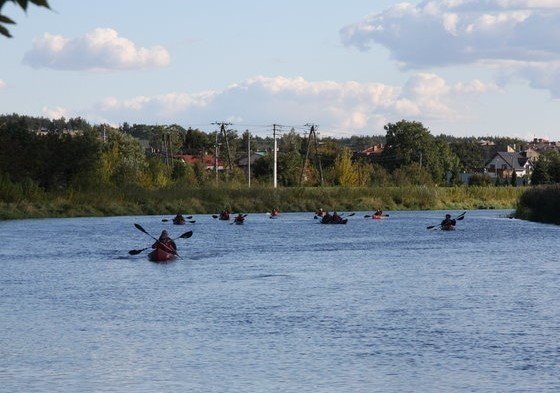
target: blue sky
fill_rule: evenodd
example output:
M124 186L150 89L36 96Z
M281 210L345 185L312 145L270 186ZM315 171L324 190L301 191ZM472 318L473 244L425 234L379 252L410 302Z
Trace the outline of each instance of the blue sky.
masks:
M496 135L560 140L560 0L442 0L401 2L373 0L322 1L318 0L271 2L267 1L111 0L50 0L52 11L31 6L27 14L8 3L1 12L18 22L11 29L14 39L0 38L0 104L1 112L56 118L80 116L93 123L120 123L177 124L213 131L212 121L229 121L239 130L249 129L264 136L272 123L298 127L308 123L317 123L323 136L384 135L383 125L403 119L420 121L436 135L477 136Z

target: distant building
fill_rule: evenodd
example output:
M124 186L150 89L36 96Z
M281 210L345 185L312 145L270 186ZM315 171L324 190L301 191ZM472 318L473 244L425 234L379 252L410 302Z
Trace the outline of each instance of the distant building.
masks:
M497 152L495 156L485 165L485 173L494 179L498 178L503 179L511 178L514 170L518 179L526 178L531 175L534 165L534 161L528 158L526 154L518 152Z
M243 156L236 161L237 166L240 167L246 174L248 171L248 167L249 157L245 156ZM265 152L252 152L250 157L250 161L251 165L253 165L255 161L267 155L266 154Z
M215 155L204 155L200 156L183 154L178 154L173 156L173 158L178 159L186 163L193 165L200 163L203 163L205 170L215 170L217 164L217 171L224 171L224 166L223 162L219 157L216 161Z

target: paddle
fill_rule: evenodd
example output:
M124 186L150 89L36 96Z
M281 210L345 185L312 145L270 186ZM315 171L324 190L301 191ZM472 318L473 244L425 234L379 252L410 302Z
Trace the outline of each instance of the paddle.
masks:
M463 220L466 213L466 211L465 211L455 218L456 222L457 221ZM442 226L441 223L438 225L436 225L428 226L427 229L431 229L440 227Z
M364 215L364 218L371 218L373 216L377 216L379 215L375 215L376 214L372 215ZM389 217L389 214L383 214L379 216L386 217Z
M349 217L356 215L355 214L355 213L351 213L346 216ZM342 216L346 213L341 213L340 216Z
M172 240L178 240L176 239L182 238L184 239L189 238L193 235L193 231L189 231L184 233L178 237L177 237ZM137 255L146 250L151 248L152 247L148 247L138 250L130 250L128 253L131 255Z
M175 255L180 258L181 258L177 253L176 251L170 248L164 244L159 241L160 240L156 238L150 234L139 224L135 223L134 226L139 230L149 236L153 239L158 243L162 244L167 250L169 252Z

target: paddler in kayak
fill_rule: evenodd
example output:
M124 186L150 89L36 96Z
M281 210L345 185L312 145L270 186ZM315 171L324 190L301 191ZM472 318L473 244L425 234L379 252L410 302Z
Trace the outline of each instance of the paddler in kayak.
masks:
M245 216L243 214L239 213L238 216L235 217L234 222L237 224L242 224L244 222Z
M177 214L172 220L174 224L185 224L186 222L185 218L184 217L181 213L177 213Z
M332 222L337 223L341 222L343 220L341 216L337 214L336 210L335 212L333 212L332 218Z
M276 217L280 215L279 209L275 208L273 209L272 210L270 214L271 217Z
M163 230L158 240L152 246L153 249L160 249L164 251L169 253L176 254L177 247L175 243L169 236L167 231Z
M316 212L316 216L320 217L324 217L327 212L326 212L321 208L319 208Z
M229 220L230 218L230 212L227 210L223 210L220 212L219 219L222 220Z
M443 231L444 230L449 230L455 227L456 223L456 221L455 219L451 219L451 215L450 214L446 214L445 217L444 221L443 219L440 225Z

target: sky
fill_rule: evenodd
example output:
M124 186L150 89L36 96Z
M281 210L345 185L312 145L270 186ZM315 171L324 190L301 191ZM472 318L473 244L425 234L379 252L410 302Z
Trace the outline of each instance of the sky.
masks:
M419 121L435 135L476 136L504 136L560 140L560 0L435 0L402 2L383 0L286 0L280 1L246 0L151 0L48 0L52 10L30 6L27 13L9 3L0 11L17 22L9 28L14 38L0 38L0 112L52 118L82 117L93 124L175 124L214 132L216 122L227 122L240 131L247 129L261 136L268 136L272 123L304 131L307 124L316 124L321 135L337 137L356 135L385 135L384 125L402 120Z

